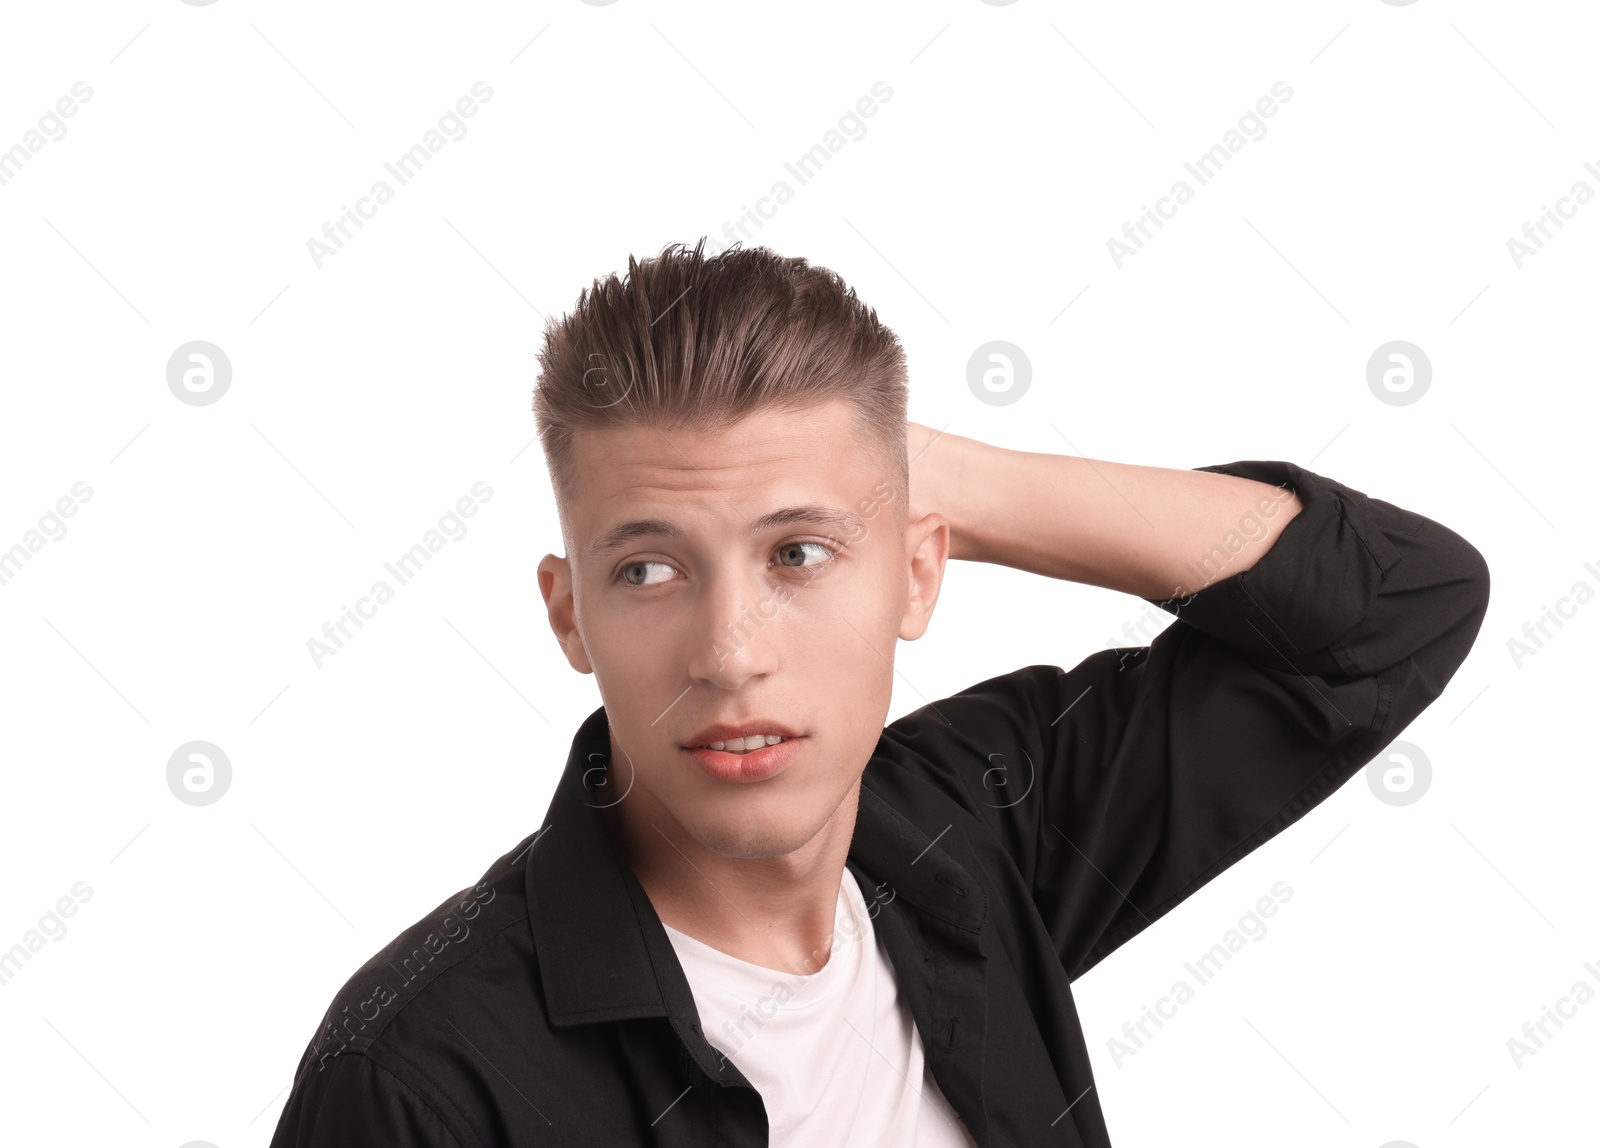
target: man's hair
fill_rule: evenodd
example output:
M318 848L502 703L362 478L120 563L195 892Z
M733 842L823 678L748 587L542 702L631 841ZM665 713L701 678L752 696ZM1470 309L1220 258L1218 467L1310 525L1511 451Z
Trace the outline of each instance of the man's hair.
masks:
M656 257L629 261L625 279L613 274L582 293L572 314L547 320L532 407L562 518L580 477L573 473L571 442L575 430L635 425L718 430L759 409L803 410L837 398L853 404L856 433L881 460L894 493L896 517L905 513L907 486L906 442L907 369L900 341L834 272L797 257L783 257L765 247L733 247L707 259L702 238L693 249L671 243Z

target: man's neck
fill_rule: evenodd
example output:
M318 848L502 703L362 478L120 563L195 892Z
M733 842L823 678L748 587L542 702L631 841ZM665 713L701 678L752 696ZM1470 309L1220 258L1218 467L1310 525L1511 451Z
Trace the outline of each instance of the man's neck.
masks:
M859 780L821 830L800 848L779 857L758 859L730 858L700 845L651 795L636 789L627 801L605 809L606 820L623 855L638 878L663 923L729 955L763 967L799 975L813 974L827 964L832 947L837 903L858 809Z

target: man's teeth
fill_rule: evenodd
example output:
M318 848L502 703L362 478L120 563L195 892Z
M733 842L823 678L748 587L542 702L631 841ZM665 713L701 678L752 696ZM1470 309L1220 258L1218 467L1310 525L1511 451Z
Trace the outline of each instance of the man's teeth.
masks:
M779 743L787 739L779 735L757 735L709 743L709 749L734 753L743 753Z

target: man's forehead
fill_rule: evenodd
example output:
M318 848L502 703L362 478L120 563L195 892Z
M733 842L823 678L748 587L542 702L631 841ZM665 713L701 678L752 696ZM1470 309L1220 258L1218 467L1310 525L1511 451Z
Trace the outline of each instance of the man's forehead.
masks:
M590 495L589 505L611 516L619 512L617 506L654 501L680 502L683 495L697 495L730 502L760 501L780 494L790 501L809 502L847 496L857 485L871 486L876 477L841 411L818 410L802 412L764 411L712 430L633 424L610 428L579 428L572 437L572 455L578 495Z
M576 430L573 437L574 489L571 501L572 542L584 555L601 557L628 542L648 537L683 538L702 528L755 533L785 526L806 527L824 535L860 533L859 504L881 497L890 476L875 451L864 449L848 403L838 402L800 410L766 409L711 431L637 424Z

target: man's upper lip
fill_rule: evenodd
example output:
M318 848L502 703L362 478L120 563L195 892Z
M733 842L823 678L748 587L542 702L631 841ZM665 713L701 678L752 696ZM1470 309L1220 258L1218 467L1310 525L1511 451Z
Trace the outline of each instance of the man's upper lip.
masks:
M764 719L754 719L736 724L717 724L705 727L691 735L685 742L685 747L690 748L705 746L716 741L725 741L760 734L769 734L790 738L798 736L791 728L781 723Z

